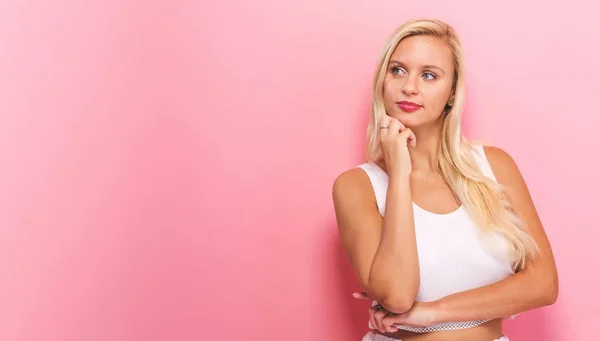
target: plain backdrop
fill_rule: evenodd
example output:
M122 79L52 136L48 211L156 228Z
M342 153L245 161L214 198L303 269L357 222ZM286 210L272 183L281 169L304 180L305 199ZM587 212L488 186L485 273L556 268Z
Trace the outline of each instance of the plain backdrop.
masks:
M467 64L468 96L463 129L469 138L485 140L507 150L520 165L554 249L560 276L560 296L556 305L523 314L505 325L511 340L552 341L593 339L597 333L600 277L598 196L600 192L598 173L600 23L598 6L591 1L550 2L544 1L363 1L148 1L130 0L78 1L8 0L0 3L0 132L0 339L8 341L191 340L359 340L367 330L368 302L353 300L351 293L359 288L339 243L331 199L331 185L337 175L363 161L372 76L378 55L387 35L405 20L420 17L439 18L453 25L461 36Z

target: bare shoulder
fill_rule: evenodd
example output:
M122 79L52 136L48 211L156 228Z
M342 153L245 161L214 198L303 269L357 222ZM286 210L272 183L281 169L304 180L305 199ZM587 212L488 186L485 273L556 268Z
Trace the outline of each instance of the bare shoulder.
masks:
M367 199L375 200L375 197L371 187L370 179L364 170L357 167L345 171L339 175L338 175L333 184L332 192L334 203L337 205L343 203L355 201L360 201L364 202Z
M357 167L346 171L341 174L335 179L332 190L334 208L339 230L352 233L360 231L364 231L365 227L379 225L381 217L378 210L376 197L369 176L363 169ZM372 230L370 227L366 230Z
M485 145L483 148L487 159L494 174L500 183L507 185L517 185L518 183L523 181L520 171L513 157L506 151L498 147L490 145Z
M525 180L514 159L509 153L499 147L491 146L484 146L484 152L498 183L503 186L516 211L522 218L526 220L528 225L541 226L534 205L532 197Z

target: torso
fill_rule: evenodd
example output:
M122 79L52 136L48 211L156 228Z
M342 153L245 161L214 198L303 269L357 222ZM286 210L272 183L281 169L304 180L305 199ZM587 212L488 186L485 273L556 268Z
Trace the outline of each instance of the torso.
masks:
M411 174L411 189L421 277L421 285L416 301L432 301L457 292L464 291L496 282L514 274L508 260L488 252L485 246L481 244L476 234L477 227L470 218L465 207L460 204L449 187L440 174L416 174ZM463 329L447 330L431 332L416 332L401 330L392 334L383 334L404 341L446 341L473 340L490 341L502 336L502 319L497 319ZM373 184L381 214L385 216L385 194L387 190L387 176L384 165L378 164L367 165L369 176ZM485 175L495 179L484 155L476 160ZM504 252L506 245L504 239L494 236L490 239L496 251ZM481 154L484 148L480 147Z

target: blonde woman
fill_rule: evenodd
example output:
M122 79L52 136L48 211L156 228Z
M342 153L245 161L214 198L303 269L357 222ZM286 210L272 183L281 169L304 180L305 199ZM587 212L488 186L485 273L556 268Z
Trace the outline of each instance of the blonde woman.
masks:
M461 118L465 97L464 68L460 40L452 27L438 20L414 20L404 24L391 34L382 51L373 84L371 117L368 129L368 149L365 163L342 173L333 183L333 199L340 236L349 259L364 290L354 297L373 300L369 321L370 331L362 340L475 341L509 340L502 330L502 321L525 311L552 304L556 301L558 293L557 271L550 245L520 171L511 157L500 148L473 144L461 135Z

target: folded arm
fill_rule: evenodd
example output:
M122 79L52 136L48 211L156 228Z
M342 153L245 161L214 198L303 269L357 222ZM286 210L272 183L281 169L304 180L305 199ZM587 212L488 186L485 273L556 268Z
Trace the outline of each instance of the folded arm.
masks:
M484 319L492 319L505 317L540 307L553 304L557 298L559 289L557 271L554 258L549 241L541 223L524 180L514 160L503 150L493 147L484 147L487 156L498 182L506 187L510 201L516 214L522 219L539 248L539 254L533 259L528 260L523 270L508 278L493 284L471 290L450 295L431 303L435 306L437 322L454 322Z
M379 212L376 203L376 198L366 173L360 169L353 169L339 176L333 185L333 197L338 227L342 243L361 284L367 293L389 311L396 313L402 313L410 309L414 302L419 286L419 268L416 245L409 176L390 176L386 201L387 213L384 219Z

